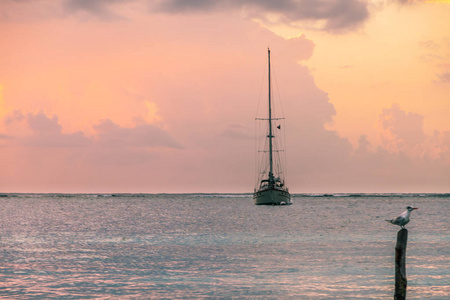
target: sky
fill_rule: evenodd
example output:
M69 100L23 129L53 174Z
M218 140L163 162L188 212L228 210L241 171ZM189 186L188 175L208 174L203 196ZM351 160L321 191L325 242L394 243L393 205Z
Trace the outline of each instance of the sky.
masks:
M261 105L267 101L264 83L267 70L267 48L270 46L276 93L283 107L275 112L286 119L283 127L286 140L287 183L292 193L331 193L450 192L450 1L390 0L200 0L194 1L172 0L1 0L0 9L0 192L109 193L252 193L255 185L255 118Z

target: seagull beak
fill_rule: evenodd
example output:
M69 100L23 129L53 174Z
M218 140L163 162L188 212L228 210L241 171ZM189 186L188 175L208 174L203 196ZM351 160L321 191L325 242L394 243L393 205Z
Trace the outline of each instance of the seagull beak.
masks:
M419 209L414 207L412 209L414 210Z

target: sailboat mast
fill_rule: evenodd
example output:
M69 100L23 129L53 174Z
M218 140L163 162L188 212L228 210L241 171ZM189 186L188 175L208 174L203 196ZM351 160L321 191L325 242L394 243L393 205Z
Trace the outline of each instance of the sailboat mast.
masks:
M283 118L272 117L272 97L271 74L271 65L270 50L268 47L268 118L255 118L258 120L268 121L269 128L266 132L267 136L263 138L265 142L263 150L257 152L263 152L258 171L258 181L259 186L255 187L253 195L254 203L257 205L287 205L292 204L288 188L285 186L284 179L277 177L282 175L281 164L279 160L279 150L274 134L274 130L277 131L273 126L278 124L272 124L272 122ZM275 114L275 102L274 104L274 116ZM277 129L281 129L278 125ZM270 157L266 157L268 153Z
M269 173L269 185L273 185L274 183L273 168L273 160L272 137L273 139L272 130L272 122L271 101L271 76L270 55L270 50L268 47L268 92L269 112L269 136L268 134L269 142L269 162L270 166Z
M268 121L269 128L266 131L267 137L260 137L265 139L263 151L258 150L258 152L263 152L258 171L258 181L259 186L255 187L253 195L254 203L257 205L288 205L292 203L289 191L285 184L284 179L280 178L283 173L281 169L281 163L279 160L279 150L274 134L274 130L277 131L273 126L277 126L271 122L282 118L272 117L272 97L271 74L271 65L270 50L268 47L268 118L255 118L258 120ZM274 104L274 116L275 114L275 102ZM278 125L277 129L281 129ZM268 153L270 157L266 157Z

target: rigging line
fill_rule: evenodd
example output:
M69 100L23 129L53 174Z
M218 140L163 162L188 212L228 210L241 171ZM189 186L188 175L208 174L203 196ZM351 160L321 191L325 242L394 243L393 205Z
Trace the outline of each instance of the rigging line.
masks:
M255 165L256 170L255 179L255 187L258 187L259 175L258 175L260 168L260 155L258 151L259 150L261 146L260 135L260 126L259 122L255 122L255 132L256 130L255 139L255 143L256 147L255 152L255 158L256 156Z
M285 149L283 157L284 161L283 163L284 167L284 173L283 177L286 185L287 183L288 166L287 161L287 148L288 148L286 144L286 130L283 130L283 137L284 149ZM287 121L283 120L283 125L285 129L286 127L286 122Z
M255 168L257 172L255 172L255 181L256 179L255 187L258 188L260 179L261 179L259 175L260 171L262 168L262 162L261 157L257 150L261 149L261 137L260 139L261 127L260 122L256 122L255 127L255 154ZM267 60L264 60L265 62L264 68L262 74L260 89L258 99L256 112L256 116L258 116L260 112L259 112L262 100L262 94L263 88L265 81L266 75L266 71L268 68L268 64Z
M259 93L257 106L256 115L257 116L259 115L259 111L261 102L261 97L264 84L265 83L266 71L268 67L268 63L269 62L265 61L265 65L262 78L261 80L260 91Z
M281 111L281 115L284 116L284 111L281 99L282 99L281 96L279 87L277 77L277 73L276 66L271 66L272 70L273 78L274 76L276 89L278 96L278 102L280 105Z
M254 156L255 160L254 159L255 176L254 174L255 190L257 187L258 174L257 176L258 169L258 153L256 152L258 149L258 143L257 126L257 122L255 122L254 125L254 139L255 137L254 144L255 152Z
M263 174L259 179L262 180L265 176L264 174L266 174L269 167L268 157L262 153L258 153L260 154L260 168L261 174ZM269 140L265 137L268 135L268 129L264 124L260 122L261 129L262 129L264 133L265 134L260 136L262 144L262 149L268 149L269 145L268 147Z
M257 126L259 127L254 127L258 129L257 136L258 148L255 154L256 157L257 155L257 161L255 165L256 167L257 165L257 173L256 179L255 186L258 187L261 180L266 176L263 176L267 173L268 163L267 159L264 154L261 153L260 149L267 149L268 147L268 141L266 137L268 133L268 129L266 128L265 123L260 122L256 122Z
M261 176L260 174L263 169L263 163L262 157L258 150L262 147L263 147L262 142L266 140L261 140L261 136L265 128L263 129L261 122L254 122L257 126L257 133L256 137L257 141L257 150L255 154L257 158L257 160L255 163L255 165L257 169L255 187L258 188L260 180L261 180Z
M276 65L272 63L271 65L272 73L275 83L276 89L278 96L278 102L280 106L281 110L281 116L284 116L284 111L283 104L277 78L277 67ZM279 157L279 162L284 168L284 179L286 183L287 181L287 153L288 152L284 151L284 155L280 158ZM283 136L282 141L280 138L280 142L282 142L282 148L287 148L286 145L286 137L285 130L283 130L282 134ZM278 120L282 120L282 124L285 129L286 127L285 117L282 118L278 118Z

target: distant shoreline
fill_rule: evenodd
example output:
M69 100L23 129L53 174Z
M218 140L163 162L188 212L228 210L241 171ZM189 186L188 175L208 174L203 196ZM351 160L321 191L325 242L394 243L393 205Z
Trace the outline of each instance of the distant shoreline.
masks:
M35 196L58 197L75 197L79 196L90 197L140 197L164 195L164 196L171 195L189 195L206 198L210 198L217 197L221 198L228 197L251 197L253 193L0 193L0 197L28 197ZM295 198L306 197L329 198L329 197L344 198L374 197L379 198L383 198L388 197L393 198L397 197L402 198L407 197L411 197L415 198L420 197L429 197L450 198L450 193L292 193L291 196Z

